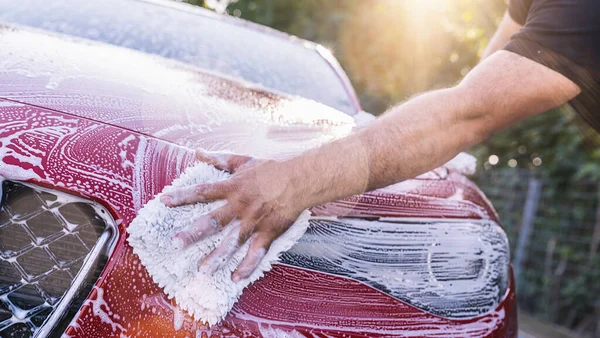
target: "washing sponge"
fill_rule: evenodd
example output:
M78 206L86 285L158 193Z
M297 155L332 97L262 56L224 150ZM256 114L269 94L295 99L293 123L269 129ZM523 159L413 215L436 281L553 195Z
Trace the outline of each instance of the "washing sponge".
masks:
M187 228L199 217L223 205L224 201L205 203L169 208L160 202L160 196L175 189L203 183L217 182L228 178L230 175L204 163L199 163L187 169L184 174L143 207L127 229L129 236L128 241L155 282L163 289L169 299L175 298L176 304L196 319L212 326L222 320L231 309L242 293L243 289L253 282L262 277L265 272L271 269L272 263L276 262L280 253L289 249L299 240L308 227L309 211L304 211L298 219L284 234L274 241L257 268L250 277L237 283L231 281L231 274L248 251L248 242L219 270L211 275L198 272L198 263L215 248L224 239L226 231L218 233L184 249L178 249L170 239L177 233Z

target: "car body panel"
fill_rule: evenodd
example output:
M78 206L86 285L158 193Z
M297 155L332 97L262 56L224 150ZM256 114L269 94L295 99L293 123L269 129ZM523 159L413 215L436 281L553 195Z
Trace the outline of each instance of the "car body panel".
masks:
M225 150L261 157L284 158L347 135L355 126L352 118L331 108L306 99L279 94L204 72L180 63L116 47L33 31L4 26L0 33L0 176L16 180L23 180L82 196L103 204L118 222L119 237L109 260L90 295L66 332L69 337L170 336L178 337L259 336L375 337L380 336L445 336L511 337L516 335L516 316L513 283L495 310L473 319L453 320L429 314L356 280L280 264L247 289L226 319L211 329L195 321L177 307L152 280L126 242L126 229L138 210L195 161L194 149ZM316 207L311 210L314 216L413 218L417 217L498 220L495 211L477 187L461 175L443 167L418 177L387 188Z

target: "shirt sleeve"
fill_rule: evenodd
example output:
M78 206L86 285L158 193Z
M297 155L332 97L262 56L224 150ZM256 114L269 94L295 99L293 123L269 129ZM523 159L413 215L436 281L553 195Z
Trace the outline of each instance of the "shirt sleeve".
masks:
M528 58L546 66L560 73L580 86L583 91L592 87L597 90L597 83L600 78L600 18L600 1L596 0L531 0L524 26L518 33L514 34L505 49ZM521 6L527 6L526 0L511 0L511 6L516 13L520 13ZM516 14L515 20L522 19Z
M533 0L510 0L509 5L509 14L513 20L521 25L525 25L528 14Z
M509 11L512 18L516 21L523 24L523 28L512 36L505 49L530 59L558 72L568 78L580 87L582 94L570 101L571 105L588 125L600 133L600 18L600 0L511 0ZM594 133L594 137L587 138L600 144L600 134ZM586 133L592 134L589 128L585 128Z

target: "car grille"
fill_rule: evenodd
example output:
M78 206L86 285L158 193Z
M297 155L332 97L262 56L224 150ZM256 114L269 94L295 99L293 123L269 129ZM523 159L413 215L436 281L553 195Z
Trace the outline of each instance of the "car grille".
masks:
M53 329L66 327L91 289L105 264L107 255L114 241L116 230L114 223L108 211L97 204L75 196L28 184L4 180L2 184L2 202L0 210L0 337L42 337L50 335Z

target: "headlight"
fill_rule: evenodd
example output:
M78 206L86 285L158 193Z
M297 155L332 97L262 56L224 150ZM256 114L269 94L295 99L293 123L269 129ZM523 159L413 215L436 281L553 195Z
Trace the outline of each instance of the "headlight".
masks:
M439 316L455 319L464 319L479 316L495 309L504 296L508 286L509 262L509 247L506 235L499 225L491 221L471 220L433 220L381 219L374 221L355 219L313 218L309 230L297 245L283 255L282 262L287 264L351 278L365 283L409 304Z

